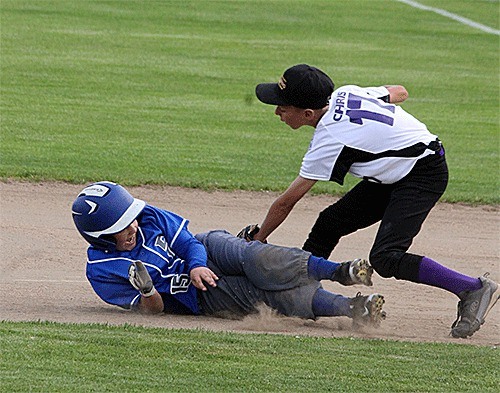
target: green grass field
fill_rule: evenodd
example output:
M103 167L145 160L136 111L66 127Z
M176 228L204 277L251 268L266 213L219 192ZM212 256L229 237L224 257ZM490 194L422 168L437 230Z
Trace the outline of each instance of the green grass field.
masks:
M304 61L328 71L335 83L364 85L405 84L411 95L403 107L424 122L446 145L451 178L444 200L452 202L499 204L499 38L434 13L421 11L392 0L95 1L1 0L0 5L0 106L1 110L0 179L49 180L83 183L104 179L118 181L125 185L162 184L209 189L284 190L297 173L313 129L290 130L273 115L273 108L256 102L253 91L257 82L276 81L285 68ZM331 339L252 334L246 335L125 327L4 322L0 324L0 390L4 392L205 391L306 392L498 392L499 349L466 345L422 344L350 339ZM447 0L421 0L425 5L443 8L498 30L499 1ZM326 183L316 185L313 192L342 194L357 181L349 177L344 187Z
M432 344L389 342L379 340L339 339L257 334L216 333L197 330L173 330L127 326L117 327L94 325L65 325L50 323L14 323L2 322L0 326L0 343L3 353L0 363L1 391L10 392L103 392L110 391L133 392L371 392L497 392L500 355L497 349L456 344Z
M80 184L107 178L127 185L166 184L200 188L284 190L297 174L312 133L312 128L290 131L273 113L273 108L260 103L253 97L256 83L276 80L286 67L303 61L315 65L329 72L337 86L345 84L373 85L404 84L412 96L403 106L439 135L446 146L451 175L450 185L443 200L473 203L498 203L498 107L498 38L436 14L416 10L392 0L314 1L253 1L40 1L5 0L1 1L1 100L2 120L0 177L36 180L61 180ZM497 2L454 1L452 9L493 25ZM344 187L324 182L315 186L312 192L342 194L358 180L349 177ZM445 6L448 2L425 1L429 5Z

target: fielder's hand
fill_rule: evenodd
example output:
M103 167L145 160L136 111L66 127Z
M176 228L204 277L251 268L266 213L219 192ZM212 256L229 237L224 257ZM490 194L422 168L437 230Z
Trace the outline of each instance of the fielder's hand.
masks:
M238 238L240 238L244 239L249 242L254 240L254 236L259 232L260 228L257 224L251 224L242 229L237 235Z
M129 280L133 287L141 292L142 296L147 297L153 296L156 291L151 278L147 270L141 261L135 261L130 265L128 275L129 273Z

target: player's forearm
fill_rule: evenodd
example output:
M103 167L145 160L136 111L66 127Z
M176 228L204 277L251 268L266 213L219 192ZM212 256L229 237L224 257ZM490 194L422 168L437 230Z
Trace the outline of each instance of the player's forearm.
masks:
M306 179L299 175L282 195L279 196L271 206L264 220L258 233L254 237L255 240L263 241L285 220L296 204L312 187L316 182L316 180Z
M278 227L279 227L289 214L293 207L279 203L278 199L270 208L264 220L258 233L254 237L255 240L263 241Z
M137 309L140 313L147 314L157 314L163 312L164 306L163 300L160 294L156 291L152 296L146 297L141 295L141 297Z

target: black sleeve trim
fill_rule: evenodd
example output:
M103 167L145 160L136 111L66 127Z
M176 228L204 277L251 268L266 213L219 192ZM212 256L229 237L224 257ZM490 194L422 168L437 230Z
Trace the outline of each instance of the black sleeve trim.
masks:
M388 103L390 103L390 94L387 95L379 98L380 99L385 102Z

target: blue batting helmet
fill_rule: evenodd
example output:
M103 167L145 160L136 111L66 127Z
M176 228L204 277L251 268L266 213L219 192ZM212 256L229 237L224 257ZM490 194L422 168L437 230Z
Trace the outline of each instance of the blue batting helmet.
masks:
M72 206L72 212L73 220L80 234L94 247L110 252L116 250L116 243L111 235L118 233L129 226L139 215L147 204L143 201L135 198L124 188L116 183L105 181L101 181L90 185L81 191Z

